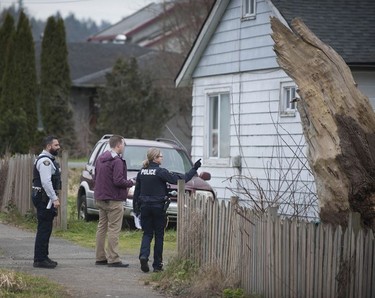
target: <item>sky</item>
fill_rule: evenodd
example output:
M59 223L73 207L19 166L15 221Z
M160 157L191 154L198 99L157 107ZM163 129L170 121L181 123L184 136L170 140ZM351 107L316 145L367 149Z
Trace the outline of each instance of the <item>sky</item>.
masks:
M71 13L73 13L78 20L92 18L98 25L103 20L107 21L113 24L118 22L123 18L131 14L149 4L153 2L158 3L162 0L0 0L0 10L8 7L14 4L18 7L18 3L21 1L27 13L37 19L46 20L50 15L55 15L58 10L63 17L65 17Z

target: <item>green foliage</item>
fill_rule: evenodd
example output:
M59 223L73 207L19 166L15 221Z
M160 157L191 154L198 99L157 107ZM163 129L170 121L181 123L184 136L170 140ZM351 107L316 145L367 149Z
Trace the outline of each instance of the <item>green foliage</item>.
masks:
M35 57L35 50L34 43L31 31L31 27L28 19L24 12L21 12L18 21L16 37L16 51L17 73L17 80L19 84L16 95L26 116L26 131L27 137L21 140L23 146L23 151L17 150L17 152L27 153L30 147L34 145L36 141L37 119L37 115L36 100L38 91L37 86L36 66Z
M1 93L2 79L4 74L7 57L8 47L8 45L10 38L15 30L14 23L14 18L10 15L12 14L7 13L4 19L4 21L1 27L0 28L0 95ZM0 110L3 105L2 101L1 100L1 95L0 97Z
M62 287L56 283L50 281L46 278L42 277L34 276L24 273L6 269L0 269L0 297L22 297L33 298L52 297L57 298L68 297L69 295Z
M6 213L0 213L0 220L5 223L9 223L17 226L21 226L26 229L30 229L35 230L37 222L34 210L29 210L24 217L18 210L15 205L11 202L6 207Z
M65 38L65 32L64 23L61 18L56 21L54 17L49 17L47 22L41 47L41 75L40 90L41 108L44 130L46 134L56 135L65 149L73 149L76 140L74 128L73 114L70 101L70 78L68 60L68 53Z
M68 42L82 42L86 41L88 37L93 35L111 26L111 23L102 20L100 24L96 24L96 22L90 18L78 20L72 13L65 17L64 20L66 31L66 38ZM45 28L46 24L46 19L37 19L33 17L31 13L28 13L32 29L32 33L35 41L40 40L42 34ZM8 14L12 15L15 19L19 14L19 10L18 5L13 4L0 12L0 24L5 19L5 15ZM56 17L59 16L57 12ZM1 10L1 4L0 7Z
M183 296L189 293L189 289L191 285L195 275L197 275L199 270L198 266L192 261L178 258L172 258L162 272L155 274L150 277L151 281L157 282L157 288L162 291L169 294L179 296L179 295Z
M143 73L139 70L136 58L132 58L127 61L119 59L116 63L111 73L107 75L106 87L99 91L99 97L97 101L100 107L97 129L99 135L110 133L120 134L129 138L155 138L159 135L169 117L168 112L167 103L165 99L161 97L159 91L153 86L151 81L147 74Z
M0 54L5 52L4 57L0 58L1 91L0 96L0 112L2 116L0 122L0 153L4 153L6 150L19 153L28 153L30 148L35 142L35 138L37 126L36 106L37 86L34 44L28 19L25 14L21 12L18 20L17 29L14 31L14 22L11 16L7 16L3 25L0 31Z
M235 289L224 289L223 294L223 298L242 298L246 297L243 289L239 288Z

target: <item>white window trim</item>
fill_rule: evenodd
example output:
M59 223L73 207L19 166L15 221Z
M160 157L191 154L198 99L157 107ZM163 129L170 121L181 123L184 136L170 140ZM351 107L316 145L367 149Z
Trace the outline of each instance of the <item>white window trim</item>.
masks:
M232 89L228 87L222 87L217 89L209 89L205 90L205 99L206 97L205 104L206 118L204 132L206 136L204 138L204 149L205 165L213 167L226 167L230 166L230 156L225 158L217 157L213 157L209 156L209 143L210 139L209 138L210 116L209 100L210 96L213 96L225 93L229 94L229 99L231 103Z
M257 0L246 0L242 0L242 19L243 21L255 19L256 17L257 4ZM254 12L252 13L248 13L245 11L246 3L248 1L254 1Z
M295 117L297 112L297 109L288 109L286 106L286 100L284 96L284 88L295 87L297 91L297 87L296 85L293 81L289 81L287 82L281 82L280 85L280 92L279 90L280 97L279 101L280 109L279 107L280 116L283 117ZM298 94L296 92L296 98L298 98Z

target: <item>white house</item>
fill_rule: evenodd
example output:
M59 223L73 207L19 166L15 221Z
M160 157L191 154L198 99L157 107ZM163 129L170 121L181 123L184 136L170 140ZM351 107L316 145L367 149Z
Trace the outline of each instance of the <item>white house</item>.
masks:
M217 0L214 5L176 79L176 87L192 85L193 108L192 117L192 160L202 157L203 163L202 169L211 173L211 184L217 192L218 198L228 199L234 195L239 196L243 202L261 208L271 205L278 205L280 213L295 214L316 217L319 211L314 182L304 155L306 147L296 103L291 100L297 96L295 84L277 64L271 36L270 16L275 16L288 26L294 17L300 17L319 38L337 51L344 59L351 69L359 88L367 95L374 106L375 102L375 39L373 35L375 31L375 0L346 1L342 0Z

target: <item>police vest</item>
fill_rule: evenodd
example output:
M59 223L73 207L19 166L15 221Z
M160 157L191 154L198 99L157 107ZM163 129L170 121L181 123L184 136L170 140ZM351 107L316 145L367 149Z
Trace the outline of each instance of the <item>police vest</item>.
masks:
M37 159L34 165L33 170L33 186L36 187L42 187L42 185L39 171L37 169L37 164L40 159L46 157L51 160L56 169L55 173L51 176L51 180L53 188L56 191L61 190L61 178L60 167L58 163L55 159L55 158L47 156L48 155L42 155L37 158Z
M165 197L167 194L167 185L165 181L159 176L160 171L165 170L158 167L150 167L146 168L142 168L139 174L139 178L142 186L140 192L140 196L143 201L154 202L160 202L164 201Z

